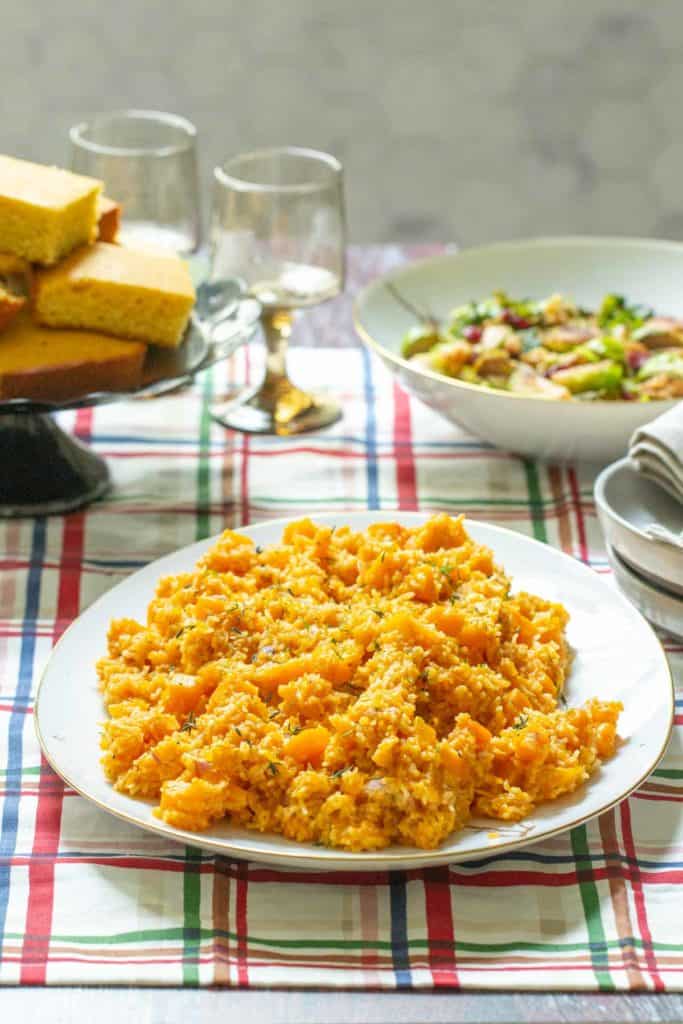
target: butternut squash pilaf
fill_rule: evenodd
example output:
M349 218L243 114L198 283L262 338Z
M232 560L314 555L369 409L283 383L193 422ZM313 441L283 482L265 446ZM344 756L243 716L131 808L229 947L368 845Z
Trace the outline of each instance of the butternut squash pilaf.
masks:
M227 530L192 572L160 580L145 625L126 618L111 623L108 655L97 664L108 715L102 740L104 770L118 791L159 802L154 813L173 826L200 831L221 818L258 830L279 832L292 839L354 850L379 849L393 843L433 848L477 813L512 822L527 816L537 804L576 789L615 749L619 703L591 700L581 709L559 707L570 657L563 631L569 617L563 607L526 593L510 594L510 582L488 549L470 539L461 520L439 515L414 529L381 522L358 534L343 526L334 529L303 520L286 527L280 544L260 551L247 537Z

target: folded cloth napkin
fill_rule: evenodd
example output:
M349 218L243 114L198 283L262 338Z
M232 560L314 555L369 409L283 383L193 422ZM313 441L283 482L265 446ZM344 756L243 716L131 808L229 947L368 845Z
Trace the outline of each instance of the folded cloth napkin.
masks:
M630 441L629 454L631 465L643 476L655 482L683 504L683 401L676 406L636 431ZM645 528L647 534L655 539L661 540L683 547L683 531L677 534L659 524L653 524Z

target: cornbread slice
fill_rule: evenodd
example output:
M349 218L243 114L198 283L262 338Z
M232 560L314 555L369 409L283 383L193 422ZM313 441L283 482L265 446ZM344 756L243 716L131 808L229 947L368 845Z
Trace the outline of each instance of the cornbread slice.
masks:
M4 330L15 318L25 306L31 289L31 265L26 261L7 253L0 253L0 331Z
M105 196L101 196L99 200L98 209L98 232L97 239L104 242L113 243L116 241L120 225L121 206L113 200Z
M102 182L54 167L49 167L0 155L0 249L39 264L51 265L78 246L92 241L96 237L97 221L97 202L102 186Z
M187 265L174 254L159 255L97 241L93 246L79 249L55 268L37 271L34 292L34 315L39 322L51 326L76 327L98 330L120 337L141 339L145 342L175 348L181 341L196 297Z
M19 398L54 401L65 400L96 391L127 391L140 386L146 346L138 342L117 340L99 333L45 328L35 324L27 313L22 313L0 337L0 399Z
M10 324L24 307L26 303L26 299L17 295L0 283L0 332L4 331L6 327Z
M0 252L0 283L16 293L27 297L31 294L32 282L32 268L30 263L26 260L9 253Z

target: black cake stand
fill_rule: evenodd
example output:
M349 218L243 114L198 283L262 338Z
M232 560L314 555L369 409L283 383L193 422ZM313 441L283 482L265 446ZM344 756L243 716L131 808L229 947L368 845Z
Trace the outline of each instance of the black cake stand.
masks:
M55 412L131 400L146 400L166 394L188 384L199 373L226 358L254 334L260 313L260 306L254 299L243 298L237 282L225 281L199 286L196 308L182 344L176 349L149 348L144 367L141 387L129 392L96 392L63 402L46 402L20 398L0 401L0 517L44 516L65 513L83 506L102 496L111 487L107 462L85 445L62 430L54 418Z

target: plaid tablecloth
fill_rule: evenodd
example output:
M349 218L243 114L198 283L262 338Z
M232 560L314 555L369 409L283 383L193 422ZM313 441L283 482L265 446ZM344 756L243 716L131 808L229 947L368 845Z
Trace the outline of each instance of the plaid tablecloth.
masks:
M548 542L609 573L591 497L592 471L578 466L542 465L491 449L451 427L407 395L353 340L347 299L313 312L301 324L291 370L306 385L327 385L343 398L345 418L327 432L290 439L242 437L212 424L207 411L210 398L257 373L258 349L252 348L198 381L190 391L154 401L115 405L68 415L64 422L109 460L115 487L107 500L64 518L0 523L0 980L6 984L282 985L363 988L457 987L515 989L683 990L683 860L681 723L662 765L630 800L585 827L528 848L468 864L412 872L349 874L282 871L187 850L111 818L63 786L41 759L31 720L35 683L55 641L80 610L137 567L179 546L242 523L327 509L439 509L489 520ZM389 248L353 252L350 287L415 253ZM666 648L680 682L683 678L683 648L669 643Z

